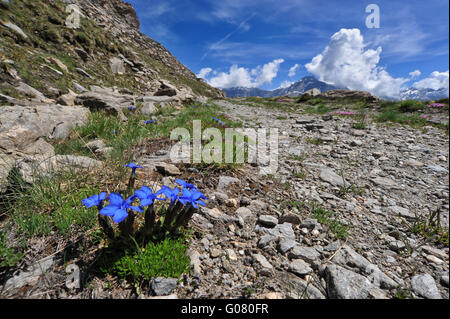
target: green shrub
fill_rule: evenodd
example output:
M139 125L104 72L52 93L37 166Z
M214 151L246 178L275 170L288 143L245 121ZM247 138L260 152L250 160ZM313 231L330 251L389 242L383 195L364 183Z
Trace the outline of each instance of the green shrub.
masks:
M184 243L182 239L176 240L166 239L159 243L149 243L146 247L141 249L136 244L137 248L129 251L124 256L114 263L112 268L112 272L117 274L120 278L130 280L136 283L140 283L145 280L149 280L156 277L174 278L178 278L184 273L189 271L190 260L186 253L188 246ZM104 271L109 272L109 269L104 269Z

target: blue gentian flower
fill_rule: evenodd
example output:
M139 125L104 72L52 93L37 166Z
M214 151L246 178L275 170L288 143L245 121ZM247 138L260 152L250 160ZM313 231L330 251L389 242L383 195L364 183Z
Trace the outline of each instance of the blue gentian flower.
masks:
M198 208L198 205L206 206L205 202L200 199L203 199L208 200L201 192L193 190L189 190L185 188L184 190L183 188L182 196L180 196L178 200L184 205L189 204L191 204L194 208Z
M153 193L151 189L145 186L143 186L143 187L135 192L135 194L140 201L140 206L143 207L149 206L153 204L155 199L160 200L166 200L163 198L158 198L159 193Z
M136 108L134 106L130 106L129 109L131 111L132 111Z
M146 123L144 124L149 124L154 123L154 120L149 120L144 122Z
M184 188L186 188L190 190L195 189L193 190L198 190L198 188L197 188L192 184L190 184L183 180L179 179L178 179L174 181L176 182L175 183L179 184L180 185Z
M84 205L88 208L94 207L95 206L99 207L101 206L103 201L106 199L107 195L107 193L103 192L97 195L94 195L88 198L82 200L83 205Z
M128 216L127 209L130 209L141 213L144 211L140 207L132 206L131 207L131 203L138 197L134 195L125 200L123 199L122 195L115 193L111 193L108 198L110 202L110 205L102 209L100 212L101 215L112 217L114 222L119 223L123 221Z
M194 105L193 108L198 108L198 105Z
M134 163L131 163L124 165L124 167L128 167L132 169L132 174L134 177L136 170L137 169L139 168L142 169L144 168L141 166L139 166Z
M166 196L167 198L171 200L171 204L173 204L178 200L178 196L180 192L180 189L176 188L172 189L164 185L157 193L158 194L162 194Z

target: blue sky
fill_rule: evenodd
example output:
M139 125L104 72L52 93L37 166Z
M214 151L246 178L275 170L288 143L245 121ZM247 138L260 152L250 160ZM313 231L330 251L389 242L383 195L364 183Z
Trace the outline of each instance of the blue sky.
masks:
M365 76L374 76L376 80L388 76L405 87L422 80L426 83L432 72L446 72L449 68L449 2L445 0L410 1L390 0L377 1L345 0L191 0L129 0L136 10L141 23L141 31L162 44L177 58L195 73L210 70L205 78L212 83L246 83L266 89L277 89L284 81L292 82L311 74L328 82L337 82L344 80L328 75L332 73L341 73L342 64L354 63L347 56L360 53L363 58L355 57L360 65L352 65L354 72L361 73L359 78L363 81ZM366 6L373 3L380 7L380 29L366 28ZM351 33L343 32L331 42L331 37L342 29L352 29ZM319 53L325 57L306 68ZM293 76L289 76L289 69L298 64ZM323 52L328 45L334 46L333 52ZM414 77L409 74L415 70L419 70ZM366 68L363 63L375 63ZM368 83L370 89L376 86ZM229 69L235 64L234 71ZM368 58L373 53L377 56Z

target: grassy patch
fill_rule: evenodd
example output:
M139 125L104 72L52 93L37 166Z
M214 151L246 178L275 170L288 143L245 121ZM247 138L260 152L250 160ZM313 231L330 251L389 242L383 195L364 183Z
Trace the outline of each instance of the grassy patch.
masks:
M449 230L441 226L440 217L440 211L438 210L425 217L417 218L415 222L410 226L410 231L413 233L421 236L425 239L434 242L434 243L444 245L445 247L449 247Z
M299 212L301 212L305 207L306 206L304 202L299 202L292 200L284 200L281 204L281 209L285 209L286 208L291 209L295 209Z
M324 143L323 142L320 138L307 138L307 142L314 145L318 146Z
M23 255L22 253L13 248L8 246L7 238L7 234L6 230L3 230L0 234L0 269L14 266L22 259Z
M49 235L53 231L60 235L67 237L81 231L87 231L95 227L97 222L97 213L88 210L81 204L81 200L91 194L99 191L97 186L98 182L97 177L71 172L67 172L49 177L43 177L38 179L32 184L23 184L22 189L14 194L14 200L9 203L8 211L17 232L29 238L35 236L44 236Z
M125 255L114 263L111 268L103 268L103 272L116 274L119 278L131 281L138 285L142 284L143 281L147 281L154 277L178 278L184 273L189 271L190 260L186 253L187 245L183 239L174 240L170 239L166 239L158 243L149 243L144 249L138 246L134 249L127 251Z
M334 109L324 104L319 104L321 105L315 106L317 107L309 106L305 108L305 112L311 114L317 114L322 115L330 112ZM313 104L311 105L315 105L317 104Z
M335 213L321 208L313 208L313 217L318 220L322 224L328 226L328 230L333 234L339 239L349 237L349 232L350 226L345 225L335 220L334 217Z

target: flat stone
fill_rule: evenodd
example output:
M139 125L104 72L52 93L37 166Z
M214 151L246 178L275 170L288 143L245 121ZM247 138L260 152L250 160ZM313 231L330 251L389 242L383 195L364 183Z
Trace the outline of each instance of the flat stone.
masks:
M439 173L448 173L448 170L438 165L430 165L432 166L427 166L426 168L434 172Z
M240 183L240 180L236 178L227 176L220 176L217 188L217 190L223 190L234 184Z
M11 278L7 280L3 288L6 291L10 291L18 289L26 285L32 285L36 283L40 277L42 275L46 272L53 266L54 262L53 258L48 258L33 265L28 271L24 272L20 271Z
M418 275L414 276L411 280L411 285L414 292L418 295L424 298L429 299L442 299L433 277L428 274Z
M168 278L158 277L154 279L153 279L151 283L151 288L153 292L156 296L166 296L171 294L172 292L176 287L178 282L178 278Z
M292 213L285 213L284 215L280 217L279 222L280 223L289 223L293 225L299 225L301 222L300 216L296 214Z
M259 273L262 275L270 276L271 275L273 271L273 267L271 264L263 255L259 254L254 254L252 255L254 262L255 263L256 263L257 268L261 269L260 270Z
M308 230L312 230L315 229L318 224L318 221L316 219L306 218L300 225L300 227L310 229Z
M406 208L405 208L398 206L391 206L387 208L393 213L406 218L415 218L416 216L412 213Z
M300 245L296 245L289 253L289 258L292 259L301 259L305 260L310 263L312 263L320 258L321 254L314 248L310 247L305 247Z
M27 39L28 37L23 31L21 28L14 24L9 21L6 21L0 20L0 24L1 24L6 27L14 31L19 34L24 38Z
M157 171L164 175L173 176L180 175L181 173L181 172L175 165L163 162L159 162L154 164Z
M268 234L265 234L259 239L258 243L258 247L262 249L266 247L276 240L276 237L272 235Z
M366 299L368 296L372 286L369 280L363 276L339 266L334 265L330 265L325 268L324 273L325 280L327 284L327 289L328 297L332 299Z
M278 240L278 245L277 247L280 252L280 253L284 254L290 250L298 244L295 240L284 238L280 238L279 242Z
M349 185L343 178L330 169L322 169L320 173L320 179L334 186L337 186L342 187L346 185Z
M401 250L405 249L406 246L404 242L399 240L397 240L389 243L389 248L394 251L397 252L401 251Z
M295 240L295 233L292 227L292 224L288 223L282 223L284 224L279 224L277 225L273 228L261 228L262 232L270 235L276 238L280 237L288 239Z
M301 259L295 259L289 264L288 271L300 276L304 276L312 272L313 270L308 264Z
M258 222L262 225L269 227L275 227L277 224L278 226L278 219L275 217L268 215L262 215L258 218Z
M393 188L397 187L397 183L391 179L377 176L379 177L372 178L371 180L376 186L388 188Z
M448 254L441 250L433 247L427 246L422 246L422 250L429 254L433 255L441 259L448 259Z
M441 276L440 281L442 285L448 288L449 286L449 273L448 271L444 273Z

